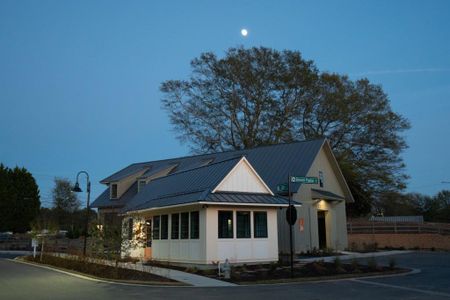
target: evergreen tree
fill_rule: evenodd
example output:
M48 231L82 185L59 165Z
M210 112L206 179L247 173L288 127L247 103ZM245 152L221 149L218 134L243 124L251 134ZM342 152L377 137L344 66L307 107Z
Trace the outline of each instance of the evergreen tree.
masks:
M24 232L30 229L30 223L35 219L39 212L40 202L39 190L35 180L32 175L24 168L15 167L14 169L7 168L2 163L0 166L0 231Z

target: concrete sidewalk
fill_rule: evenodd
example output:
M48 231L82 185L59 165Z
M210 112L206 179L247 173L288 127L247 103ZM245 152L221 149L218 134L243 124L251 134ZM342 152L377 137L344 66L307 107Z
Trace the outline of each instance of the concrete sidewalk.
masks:
M340 252L344 255L338 255L339 259L344 260L356 259L361 258L367 258L384 256L404 254L413 252L414 251L404 250L394 250L390 251L381 251L377 252L361 253L344 251ZM333 262L337 256L328 256L324 257L320 257L302 258L295 259L296 262L303 263L313 262L315 261L322 260L326 262Z
M235 284L198 275L180 271L177 270L158 267L146 265L140 263L135 264L137 269L154 274L160 276L168 278L181 282L194 286L199 287L217 287L236 286Z

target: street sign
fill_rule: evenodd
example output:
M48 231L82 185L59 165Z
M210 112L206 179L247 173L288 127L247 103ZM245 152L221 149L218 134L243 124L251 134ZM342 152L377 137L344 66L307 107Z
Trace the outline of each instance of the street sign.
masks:
M288 192L289 188L287 183L283 183L285 184L281 184L277 185L277 192Z
M295 176L291 176L291 179L290 179L292 183L296 183L313 184L318 184L318 178L316 177L305 177Z

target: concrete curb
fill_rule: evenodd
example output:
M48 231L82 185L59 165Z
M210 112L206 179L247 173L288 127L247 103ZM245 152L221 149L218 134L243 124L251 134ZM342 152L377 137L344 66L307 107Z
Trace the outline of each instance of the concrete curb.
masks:
M330 262L334 261L337 256L341 260L348 260L352 259L363 258L380 257L385 256L405 254L415 252L411 250L394 250L393 251L389 251L373 252L365 253L345 252L347 251L340 252L345 255L318 257L306 258L300 259L296 259L296 262L305 263L317 261L322 260L326 262Z
M96 282L128 286L135 286L153 288L217 288L218 286L178 286L156 285L152 285L133 283L127 283L114 281L110 281L106 280L83 275L66 271L48 266L27 262L17 259L7 259L7 260L32 266L46 269L82 279L91 281ZM412 275L421 273L421 269L411 269L411 271L403 273L395 274L380 275L370 276L366 276L349 278L333 279L328 279L292 282L278 283L251 284L247 284L228 286L219 286L221 287L229 288L230 287L244 287L267 286L287 285L300 284L317 283L328 282L351 281L355 281L367 279L385 278L392 277L396 277Z

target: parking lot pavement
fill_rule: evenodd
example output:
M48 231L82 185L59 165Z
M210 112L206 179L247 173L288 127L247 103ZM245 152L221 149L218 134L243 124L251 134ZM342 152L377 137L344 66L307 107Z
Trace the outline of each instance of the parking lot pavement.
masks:
M418 252L394 257L400 266L418 268L422 269L421 273L406 276L370 279L345 280L325 282L288 284L210 288L176 287L154 287L113 284L82 279L50 270L22 264L4 259L0 259L0 299L127 299L138 297L156 299L179 298L204 299L307 299L362 299L366 300L393 299L450 299L450 293L448 284L450 277L450 253ZM380 257L379 262L387 263L390 258L386 257L384 261Z
M395 261L399 267L412 268L417 268L421 270L420 274L389 278L370 279L369 281L387 284L394 284L402 287L413 288L428 291L433 291L450 294L450 252L432 252L420 251L401 255L397 255L390 257L383 257L377 258L377 262L381 264L388 264L391 259Z

